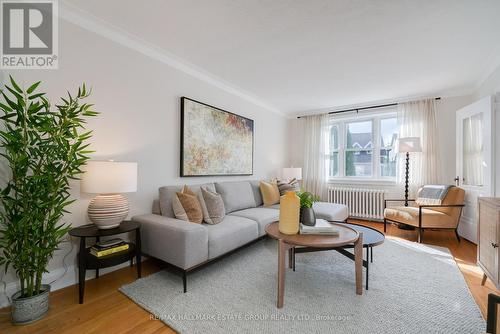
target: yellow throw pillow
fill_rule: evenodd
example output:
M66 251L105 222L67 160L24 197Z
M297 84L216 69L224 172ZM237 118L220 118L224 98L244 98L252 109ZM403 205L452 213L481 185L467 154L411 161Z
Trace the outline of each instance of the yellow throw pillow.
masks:
M201 206L199 201L197 195L186 186L185 185L181 192L176 193L177 196L188 218L189 222L201 224L203 220L203 214Z
M261 181L260 184L260 190L262 195L264 206L271 206L279 203L280 201L280 194L278 186L276 182L271 182Z

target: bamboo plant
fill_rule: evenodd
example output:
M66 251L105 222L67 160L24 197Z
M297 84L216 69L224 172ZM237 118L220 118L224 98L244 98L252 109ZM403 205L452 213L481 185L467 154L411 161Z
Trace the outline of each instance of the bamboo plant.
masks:
M8 179L0 188L0 265L4 265L6 273L11 266L15 271L20 281L21 297L32 297L42 292L42 274L47 271L48 263L71 226L60 222L66 212L66 208L75 200L70 198L70 180L78 179L81 169L89 158L88 141L93 133L84 129L87 117L97 116L91 105L83 102L90 94L83 83L75 96L69 94L53 109L45 93L37 92L40 82L36 82L26 89L22 88L10 76L10 85L6 84L0 94L0 152L2 168L7 168Z

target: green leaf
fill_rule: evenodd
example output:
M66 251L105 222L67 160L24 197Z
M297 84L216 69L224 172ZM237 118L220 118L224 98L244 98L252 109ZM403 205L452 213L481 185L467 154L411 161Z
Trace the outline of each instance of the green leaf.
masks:
M37 82L32 85L27 89L27 93L30 94L38 87L41 82L42 81L39 81Z
M11 112L13 109L8 106L7 106L4 104L0 103L0 108L5 112Z
M6 85L7 90L8 90L19 100L23 100L23 96L21 95L17 92L11 88L7 86Z
M9 76L10 80L11 83L14 89L19 93L23 93L23 91L14 80L12 76ZM8 88L7 85L6 87Z
M45 93L39 93L32 95L28 97L30 99L28 100L33 100L37 98L41 97L45 95Z
M16 109L18 108L18 105L11 100L6 96L4 92L1 92L2 95L4 99L8 104L11 108Z

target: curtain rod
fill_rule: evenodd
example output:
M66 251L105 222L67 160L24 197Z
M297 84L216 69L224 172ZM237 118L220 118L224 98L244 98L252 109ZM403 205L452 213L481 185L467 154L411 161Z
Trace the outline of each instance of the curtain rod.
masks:
M400 103L392 103L388 104L376 105L372 106L364 107L335 111L328 112L328 114L336 114L341 113L352 112L354 111L358 113L359 111L371 109L381 108L386 107L396 106ZM306 117L311 115L305 115L303 116L297 116L297 119L300 119L302 117ZM442 98L440 97L436 97L435 100L439 100Z

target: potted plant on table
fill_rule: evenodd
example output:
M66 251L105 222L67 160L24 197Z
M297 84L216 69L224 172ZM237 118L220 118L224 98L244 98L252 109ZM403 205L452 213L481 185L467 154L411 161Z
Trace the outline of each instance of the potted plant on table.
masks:
M300 215L301 223L305 225L312 226L316 225L316 219L314 211L312 207L315 202L320 200L319 196L315 195L310 192L304 191L300 191L296 193L300 200L300 211L301 211Z
M52 108L44 93L36 92L40 82L35 83L26 89L20 87L11 77L10 84L3 87L0 97L1 124L0 131L0 152L2 167L7 168L8 180L0 186L0 264L5 266L5 273L11 266L18 275L20 290L13 295L11 309L12 321L16 324L24 324L38 320L47 313L50 286L42 284L42 276L47 270L48 263L71 225L59 223L66 209L74 200L70 199L70 179L78 179L82 167L89 158L88 141L91 136L91 131L84 131L85 118L97 115L92 109L92 105L81 102L90 95L84 84L75 96L69 95L59 104Z

